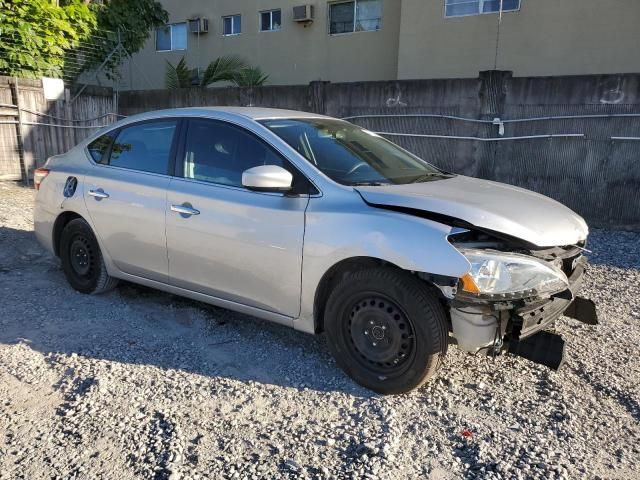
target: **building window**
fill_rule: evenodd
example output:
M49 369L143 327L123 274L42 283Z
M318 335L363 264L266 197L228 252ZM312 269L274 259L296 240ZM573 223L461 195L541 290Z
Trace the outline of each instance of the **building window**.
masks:
M223 35L237 35L241 33L241 15L232 15L223 17Z
M161 27L156 30L156 51L163 51L186 50L187 46L187 23L174 23L176 24L171 24Z
M281 28L281 10L279 9L273 10L260 12L260 31L279 31Z
M382 0L356 0L352 1L331 3L329 6L329 20L330 28L329 33L333 35L338 34L365 31L375 31L380 30L382 17Z
M493 13L499 12L502 4L502 12L515 11L520 10L520 0L445 0L445 16L450 17L474 15Z

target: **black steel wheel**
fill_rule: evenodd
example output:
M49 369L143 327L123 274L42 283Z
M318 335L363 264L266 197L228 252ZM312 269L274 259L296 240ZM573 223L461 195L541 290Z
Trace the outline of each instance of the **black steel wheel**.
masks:
M86 236L82 234L77 234L74 238L70 246L69 258L72 269L75 275L84 279L89 278L95 269L96 257L96 252L93 251L92 244Z
M73 288L83 293L101 293L114 287L117 283L116 279L108 275L98 243L90 227L84 219L78 218L69 222L62 231L60 239L60 256L65 277Z
M349 321L344 323L346 330L344 334L349 336L350 341L359 355L364 366L378 370L382 374L392 374L402 370L410 360L415 351L415 337L413 324L404 311L391 300L373 292L362 295L363 299L356 300L351 309Z
M379 393L389 394L406 392L416 388L433 376L441 365L447 350L448 338L448 327L444 310L435 293L424 283L407 272L390 268L376 268L363 270L347 275L333 290L329 297L325 315L325 328L330 349L339 366L358 383Z

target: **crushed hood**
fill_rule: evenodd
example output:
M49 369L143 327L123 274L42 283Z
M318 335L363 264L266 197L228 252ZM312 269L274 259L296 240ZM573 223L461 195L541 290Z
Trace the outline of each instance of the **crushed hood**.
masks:
M588 232L588 228L584 220L574 212L560 203L541 194L505 184L462 176L456 176L451 178L405 185L361 186L355 187L366 202L372 205L413 209L455 218L477 227L515 237L540 247L572 245L586 239Z

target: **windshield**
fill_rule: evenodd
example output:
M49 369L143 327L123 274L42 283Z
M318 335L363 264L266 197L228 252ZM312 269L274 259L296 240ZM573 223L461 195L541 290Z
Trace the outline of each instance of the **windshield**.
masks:
M403 184L428 181L451 177L435 167L407 152L381 136L344 121L332 119L308 118L310 119L284 119L264 120L260 122L290 145L326 175L335 181L345 185L366 185Z

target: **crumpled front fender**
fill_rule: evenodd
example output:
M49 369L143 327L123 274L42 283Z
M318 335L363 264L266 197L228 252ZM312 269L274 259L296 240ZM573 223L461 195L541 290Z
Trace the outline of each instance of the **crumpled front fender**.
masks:
M294 322L297 329L314 332L314 304L316 292L324 275L331 267L344 260L359 257L367 257L383 260L406 270L459 278L469 271L470 265L467 259L446 239L453 229L449 226L410 215L369 207L364 202L351 204L337 201L333 203L325 197L311 199L306 215L306 224L303 254L303 264L300 318Z

